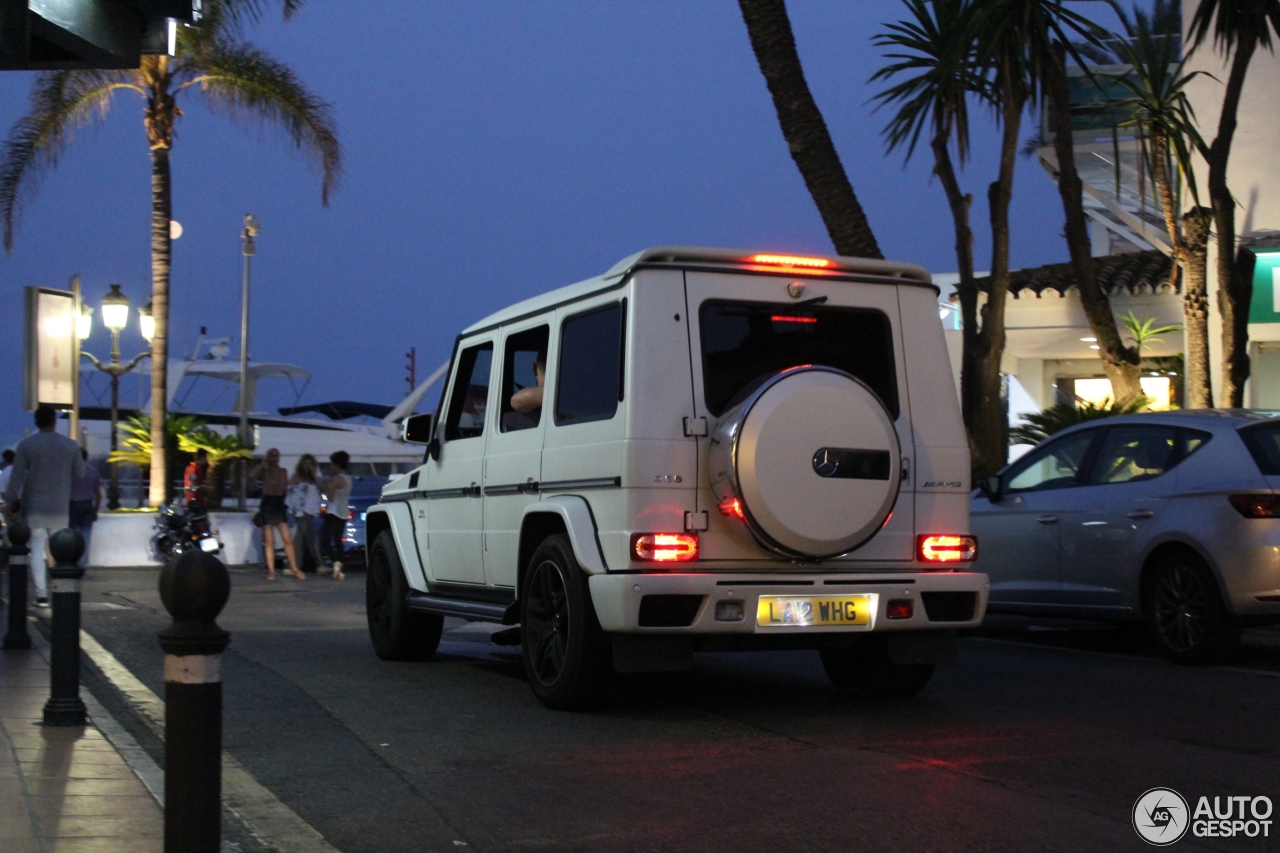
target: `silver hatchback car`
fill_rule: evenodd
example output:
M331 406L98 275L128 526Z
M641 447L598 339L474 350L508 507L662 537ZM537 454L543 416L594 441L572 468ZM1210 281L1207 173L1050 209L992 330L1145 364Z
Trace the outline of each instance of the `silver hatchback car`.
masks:
M1280 412L1244 410L1195 410L1125 416L1083 424L1058 433L984 483L971 495L971 526L981 545L976 570L990 575L990 611L1145 623L1156 646L1175 662L1196 663L1218 659L1231 649L1242 627L1280 623Z

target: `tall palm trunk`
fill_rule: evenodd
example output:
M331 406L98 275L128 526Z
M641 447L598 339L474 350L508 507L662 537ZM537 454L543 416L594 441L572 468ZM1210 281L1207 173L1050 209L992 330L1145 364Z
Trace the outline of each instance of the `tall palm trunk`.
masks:
M1139 353L1134 349L1126 346L1121 339L1108 296L1098 283L1083 203L1083 185L1075 165L1069 92L1066 73L1066 48L1059 43L1055 48L1055 61L1047 76L1048 92L1057 130L1054 135L1054 146L1058 162L1057 183L1064 210L1066 239L1083 309L1098 344L1104 371L1112 386L1114 401L1122 405L1142 395Z
M1002 132L1000 164L997 179L988 186L988 198L992 240L992 258L988 298L981 310L981 327L976 339L976 405L970 439L974 477L986 477L1002 467L1007 454L1005 415L1001 399L1001 363L1006 342L1004 319L1010 279L1009 268L1010 237L1008 216L1018 149L1021 118L1027 97L1013 85L1011 75L1001 74L1003 80L1001 96Z
M1169 137L1162 131L1152 126L1151 140L1152 164L1151 174L1172 248L1175 263L1173 277L1181 268L1183 280L1184 325L1186 338L1184 365L1185 404L1187 408L1212 408L1211 378L1208 345L1208 304L1206 284L1208 235L1212 211L1206 208L1196 207L1184 215L1180 225L1174 199Z
M149 83L148 102L144 119L151 151L152 171L152 307L155 324L151 348L151 429L152 447L149 501L153 507L169 500L168 448L166 443L169 292L171 261L171 180L169 155L172 144L174 123L179 111L170 90L165 57L144 58L142 71Z
M940 179L952 214L959 279L956 290L960 305L962 332L961 399L963 419L967 430L972 432L979 399L978 338L979 332L977 320L978 292L974 274L973 237L970 221L970 211L973 198L971 194L962 193L948 149L950 127L935 135L931 145L935 160L934 172Z
M1186 336L1185 373L1187 408L1213 408L1213 400L1209 343L1209 299L1207 285L1207 254L1212 216L1211 208L1195 207L1183 216L1183 238L1187 260L1183 263L1184 321Z
M798 55L784 0L739 0L753 50L772 97L785 140L826 227L837 252L842 255L881 259L882 253L840 160L822 115L808 87Z
M1247 351L1248 335L1247 322L1253 287L1251 276L1240 275L1236 268L1235 201L1227 185L1227 170L1232 143L1237 124L1237 115L1246 73L1257 43L1253 38L1245 37L1239 41L1225 89L1217 136L1211 146L1207 157L1209 168L1208 185L1217 234L1218 305L1222 317L1223 383L1219 402L1223 407L1237 408L1244 405L1244 386L1250 372L1250 363Z

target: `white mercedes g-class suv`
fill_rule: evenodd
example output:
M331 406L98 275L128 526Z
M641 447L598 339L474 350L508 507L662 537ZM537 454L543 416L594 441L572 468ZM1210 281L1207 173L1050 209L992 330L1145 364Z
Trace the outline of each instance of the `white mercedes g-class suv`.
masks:
M553 708L577 708L593 700L613 673L688 669L695 651L815 649L836 687L863 695L912 695L926 685L936 664L954 660L957 629L980 625L987 601L987 577L963 570L977 556L968 518L969 455L930 275L915 265L842 257L798 257L706 248L661 247L634 254L600 276L526 300L481 320L458 336L438 413L412 416L403 423L404 440L427 445L422 466L390 482L368 514L367 614L373 648L384 660L426 659L438 646L445 616L517 626L494 634L495 642L521 645L527 678L539 700Z

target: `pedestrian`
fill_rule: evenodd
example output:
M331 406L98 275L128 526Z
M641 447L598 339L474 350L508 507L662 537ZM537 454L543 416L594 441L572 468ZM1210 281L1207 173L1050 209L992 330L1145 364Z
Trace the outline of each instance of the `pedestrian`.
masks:
M301 455L290 482L288 505L297 523L296 538L299 564L305 568L309 556L318 571L323 565L316 524L321 502L321 490L317 479L318 465L315 456L309 453Z
M330 455L331 474L324 485L324 491L327 497L327 507L324 515L321 548L332 562L332 578L340 581L346 577L343 571L344 552L343 538L349 511L349 501L352 489L352 481L347 473L350 457L346 451L338 451Z
M24 439L16 448L13 469L5 499L10 520L21 517L31 531L29 567L36 592L36 606L48 608L47 567L52 565L47 553L47 540L52 533L67 527L72 488L85 474L85 465L79 444L56 432L57 413L51 406L40 406L34 414L38 433Z
M101 478L96 468L88 462L88 450L81 447L81 456L84 463L84 475L72 488L69 509L69 526L81 533L84 543L84 549L79 561L81 568L86 566L89 552L93 525L97 519L101 500Z
M184 502L187 507L204 507L206 503L208 460L208 454L206 449L200 448L195 451L194 457L185 469L183 485L184 491Z
M12 468L15 457L15 451L12 449L4 449L2 457L2 462L0 462L0 495L7 491L12 472Z
M272 448L267 451L263 462L248 472L247 479L260 479L262 484L262 495L260 509L264 541L264 558L267 568L267 580L276 581L274 545L274 534L278 533L281 538L291 573L298 579L305 579L305 575L298 568L285 505L285 497L288 485L288 472L279 464L280 454L278 449Z

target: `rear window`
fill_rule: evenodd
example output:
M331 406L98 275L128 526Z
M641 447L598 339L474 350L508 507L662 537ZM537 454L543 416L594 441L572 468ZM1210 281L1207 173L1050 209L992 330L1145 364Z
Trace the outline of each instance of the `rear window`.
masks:
M842 370L861 380L877 394L895 421L899 412L892 344L892 328L888 317L880 310L820 305L789 305L715 300L702 304L700 316L705 407L717 417L742 401L763 382L781 370L801 365L822 365Z
M1280 476L1280 423L1269 423L1264 425L1251 427L1240 430L1240 435L1262 474L1268 476Z

